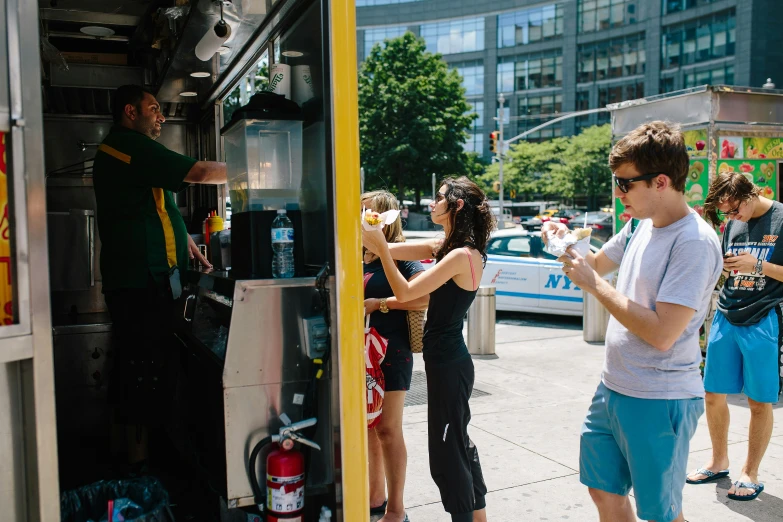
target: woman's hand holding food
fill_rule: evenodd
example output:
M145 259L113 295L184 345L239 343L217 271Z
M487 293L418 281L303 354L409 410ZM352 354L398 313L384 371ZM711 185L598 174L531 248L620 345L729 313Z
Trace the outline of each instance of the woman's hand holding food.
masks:
M363 227L362 230L362 238L363 246L369 251L376 255L382 250L383 246L387 244L386 239L382 231L383 230L375 229L368 230Z

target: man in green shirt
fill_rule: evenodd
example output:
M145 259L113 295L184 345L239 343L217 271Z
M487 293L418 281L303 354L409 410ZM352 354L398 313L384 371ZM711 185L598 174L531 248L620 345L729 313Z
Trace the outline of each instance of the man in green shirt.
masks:
M98 148L93 167L94 188L96 197L98 230L102 244L100 262L105 298L112 318L115 343L115 367L110 394L117 412L116 423L126 425L128 464L145 462L147 451L147 427L165 418L173 383L166 360L171 356L173 336L173 303L181 292L180 274L184 273L189 259L196 257L202 264L209 266L189 235L173 194L191 183L226 184L226 164L217 162L199 161L172 151L156 142L165 119L154 96L137 85L125 85L115 91L113 111L114 126Z

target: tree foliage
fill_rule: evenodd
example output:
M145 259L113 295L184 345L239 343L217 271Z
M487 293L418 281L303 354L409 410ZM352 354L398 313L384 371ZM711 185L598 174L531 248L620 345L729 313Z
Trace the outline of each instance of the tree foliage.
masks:
M417 194L429 192L433 172L439 178L445 175L477 173L482 171L479 159L467 155L463 150L468 130L476 116L470 113L461 79L457 72L449 69L440 55L427 52L424 42L409 32L402 36L374 46L368 58L362 65L359 75L359 112L361 147L361 161L364 168L366 189L395 187L401 200L407 189Z
M565 200L584 195L588 197L588 206L594 207L596 197L611 194L611 172L608 166L608 157L611 150L611 130L609 125L588 127L576 136L558 138L536 143L522 141L511 145L504 164L504 188L507 195L513 189L518 196L539 197ZM493 183L499 178L498 163L493 163L480 178L481 187L491 196L497 197L497 192L493 190Z

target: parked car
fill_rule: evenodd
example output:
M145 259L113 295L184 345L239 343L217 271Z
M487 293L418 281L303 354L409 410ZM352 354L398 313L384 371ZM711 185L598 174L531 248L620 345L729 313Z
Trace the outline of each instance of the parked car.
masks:
M503 311L517 311L576 316L582 316L583 294L562 271L562 264L556 261L555 257L545 252L540 232L531 232L518 228L516 229L499 231L493 234L487 248L488 260L482 277L481 286L496 286L496 309ZM602 244L600 240L594 239L591 243L591 251L597 252Z
M614 217L612 213L604 212L586 212L586 226L592 228L592 236L605 242L609 240L613 234ZM575 224L579 226L583 226L579 223Z

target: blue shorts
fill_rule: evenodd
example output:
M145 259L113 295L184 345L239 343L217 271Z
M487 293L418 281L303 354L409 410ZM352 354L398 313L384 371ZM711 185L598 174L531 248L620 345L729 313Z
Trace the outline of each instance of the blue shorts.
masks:
M776 306L769 314L755 325L745 326L732 325L720 311L716 313L711 327L708 341L704 380L705 391L722 394L734 394L743 392L754 401L761 403L777 403L780 392L781 379L780 368L781 357L780 316Z
M597 390L582 428L580 444L580 481L586 486L626 497L633 486L638 518L666 522L676 519L682 510L682 491L685 484L690 440L696 431L698 420L704 412L704 400L700 398L671 400L633 398L610 390L601 382Z

